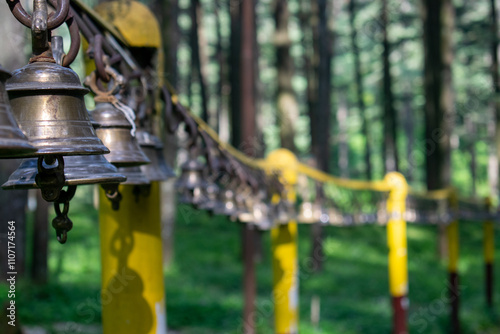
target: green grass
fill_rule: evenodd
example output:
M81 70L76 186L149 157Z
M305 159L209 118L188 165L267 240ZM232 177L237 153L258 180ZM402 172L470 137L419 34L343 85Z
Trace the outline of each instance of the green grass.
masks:
M310 235L308 226L299 226L300 333L360 333L367 334L390 333L392 317L388 292L386 236L384 227L370 226L347 228L328 227L324 231L324 270L314 274L310 269ZM211 217L203 213L192 215L187 222L180 213L175 232L175 260L165 271L168 327L185 334L194 333L237 333L241 325L242 301L242 273L240 235L240 226L222 217ZM97 214L88 201L83 200L85 193L72 202L70 214L74 224L67 245L59 245L50 230L50 283L45 286L35 286L26 281L19 282L17 300L19 320L23 323L47 326L60 322L73 322L85 324L99 324L101 320L98 297L100 288L100 264ZM448 312L444 297L447 285L446 266L438 261L436 255L436 228L431 226L408 226L410 294L409 323L411 333L448 333ZM460 270L462 291L461 298L461 317L463 333L499 333L500 329L497 313L486 308L484 298L481 224L463 222L460 227ZM258 292L256 314L258 333L273 333L272 274L271 270L269 232L262 232L262 257L257 266ZM321 310L318 328L313 328L309 319L311 299L315 296L320 298ZM0 303L6 299L6 285L0 285ZM496 287L500 287L500 272L496 276ZM500 303L498 288L494 298Z

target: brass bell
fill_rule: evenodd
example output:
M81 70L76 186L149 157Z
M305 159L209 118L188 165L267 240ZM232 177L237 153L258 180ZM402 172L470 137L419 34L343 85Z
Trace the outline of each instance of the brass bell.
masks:
M107 102L96 103L95 109L89 113L97 125L96 130L97 135L110 150L110 154L106 155L106 159L111 163L118 167L126 167L137 166L149 163L151 162L141 149L137 140L131 133L132 125L121 111L112 104Z
M253 219L252 223L254 223L258 228L262 230L266 230L270 229L273 225L273 217L271 217L270 206L266 201L266 190L260 190L255 197L255 201L253 205Z
M121 184L126 185L149 185L150 181L141 170L139 166L133 166L131 167L120 167L118 168L118 172L126 177L126 181L121 183Z
M299 213L297 218L299 222L306 223L314 223L316 222L314 218L314 203L308 202L302 202L299 208Z
M198 209L203 210L209 211L213 211L219 204L220 206L219 199L220 188L215 182L205 181L205 185L202 189L202 193L203 199L200 204L197 205Z
M296 219L296 214L295 209L293 205L289 200L285 199L281 199L274 207L275 211L275 219L276 223L281 224L286 224L291 221Z
M7 81L6 88L15 118L20 128L31 142L38 150L34 155L79 155L102 154L110 152L96 135L84 103L83 96L89 92L81 85L77 74L69 68L49 62L34 62L14 71L12 77Z
M227 216L232 217L238 214L237 206L235 198L235 193L232 189L228 188L220 192L219 205L214 208L214 214L218 214Z
M179 198L179 202L185 204L193 204L197 205L202 203L203 201L202 189L206 187L206 184L203 179L203 171L205 166L197 159L197 155L195 151L190 152L191 157L181 166L181 175L175 185L181 196Z
M109 163L102 155L83 155L81 156L71 156L59 157L62 161L58 160L53 166L46 167L47 169L52 168L58 168L62 162L64 165L64 185L67 186L91 184L97 184L119 183L126 180L125 176L118 172L117 168ZM2 185L2 189L26 189L39 188L35 179L39 173L37 157L29 159L24 159L18 169L12 173L7 182Z
M141 170L150 181L162 181L176 176L172 168L166 163L163 153L163 144L159 138L143 130L136 131L136 137L142 150L152 163L140 166Z
M238 220L242 222L249 223L253 223L255 216L254 218L253 206L254 208L255 199L252 193L252 189L246 185L240 185L237 189L235 197L236 204L238 212Z
M328 222L327 218L328 214L323 209L320 203L304 202L300 205L299 212L297 217L297 221L308 224L312 224L322 222Z
M11 77L11 74L0 66L0 158L10 158L33 155L31 154L37 150L29 142L26 137L19 128L12 114L11 108L5 88L5 83L7 79Z

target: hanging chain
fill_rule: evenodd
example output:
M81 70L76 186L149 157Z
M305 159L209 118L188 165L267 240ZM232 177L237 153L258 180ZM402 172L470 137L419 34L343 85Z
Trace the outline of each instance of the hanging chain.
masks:
M73 222L68 218L69 205L70 200L74 197L76 190L76 186L68 186L68 188L66 191L62 190L58 199L54 202L54 206L56 214L56 217L52 221L52 225L56 232L57 240L63 245L67 240L67 233L71 230L73 226ZM60 205L63 204L63 210L61 211Z

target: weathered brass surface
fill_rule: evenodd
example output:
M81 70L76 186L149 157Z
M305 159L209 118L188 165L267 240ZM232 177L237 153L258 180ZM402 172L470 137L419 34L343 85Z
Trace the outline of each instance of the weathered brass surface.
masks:
M86 156L68 156L64 157L64 178L65 176L64 186L76 185L110 183L118 183L123 182L127 179L123 174L118 172L117 168L108 162L103 155L90 155ZM35 157L30 159L24 159L19 167L9 178L7 182L2 185L2 189L22 189L39 188L36 182L36 177L38 173L37 162Z
M166 163L163 152L163 144L159 138L143 130L140 130L136 132L136 137L142 150L152 163L140 167L142 171L150 181L162 181L176 176L172 168Z
M0 66L0 158L13 158L27 156L32 156L37 149L31 145L26 137L19 128L12 114L11 108L5 87L6 80L11 77L10 73Z
M70 69L53 63L45 62L37 62L27 65L13 72L12 77L7 81L6 88L12 108L13 114L19 126L29 140L38 150L34 155L58 154L63 155L84 155L109 153L109 151L98 138L90 121L84 102L83 96L89 91L82 86L76 73Z
M98 103L93 111L91 111L91 116L94 122L98 124L96 128L97 135L110 150L110 154L106 155L106 159L111 163L118 167L126 167L137 166L150 163L150 161L141 149L137 140L131 133L132 126L127 119L123 112L113 106L113 104L105 102L106 103Z
M148 185L150 182L138 166L133 166L131 167L119 167L118 169L119 173L124 175L127 179L126 181L121 184L128 185Z

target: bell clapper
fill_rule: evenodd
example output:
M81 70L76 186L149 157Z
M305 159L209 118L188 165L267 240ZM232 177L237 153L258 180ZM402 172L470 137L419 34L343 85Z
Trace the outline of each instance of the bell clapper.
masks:
M120 206L120 201L122 200L122 196L118 188L118 183L113 183L109 184L101 184L101 186L105 192L105 194L109 201L111 202L112 208L114 211L118 211Z
M67 240L67 233L72 229L73 225L72 221L68 218L69 204L70 200L74 197L76 190L77 186L68 186L66 191L62 191L57 201L54 202L54 208L57 216L53 219L52 224L53 227L56 231L57 240L63 245ZM63 204L63 209L61 212L60 205Z
M60 196L61 190L65 184L64 165L64 160L62 155L46 155L38 157L38 173L35 178L37 186L41 189L42 196L46 201L51 202L56 201Z

